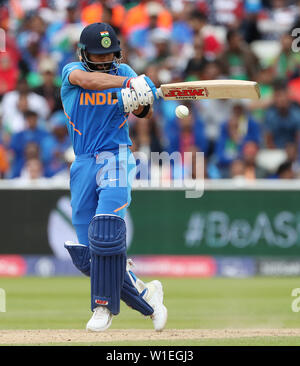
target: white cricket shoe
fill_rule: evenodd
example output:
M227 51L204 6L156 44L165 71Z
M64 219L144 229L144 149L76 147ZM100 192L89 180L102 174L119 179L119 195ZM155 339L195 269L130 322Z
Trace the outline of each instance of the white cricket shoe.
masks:
M159 332L163 330L166 324L168 315L167 310L163 303L163 290L161 282L157 280L155 280L145 284L148 290L146 294L145 299L152 307L154 310L153 314L150 316L153 322L154 327L155 331Z
M102 306L99 306L94 309L93 314L91 318L88 322L86 328L86 329L90 331L99 332L104 331L109 328L112 322L112 315L110 311L106 307Z

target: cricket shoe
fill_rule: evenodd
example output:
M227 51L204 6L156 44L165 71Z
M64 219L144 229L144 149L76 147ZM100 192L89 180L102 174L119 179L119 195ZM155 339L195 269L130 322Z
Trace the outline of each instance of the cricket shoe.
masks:
M153 322L154 327L155 331L159 332L163 330L166 324L168 315L167 310L163 303L163 290L161 282L157 280L155 280L146 284L147 290L148 290L146 294L145 299L152 307L154 310L153 314L150 316Z
M99 306L94 309L93 314L91 318L88 322L86 328L86 329L90 331L99 332L104 331L109 328L112 322L112 315L110 311L106 307L102 306Z

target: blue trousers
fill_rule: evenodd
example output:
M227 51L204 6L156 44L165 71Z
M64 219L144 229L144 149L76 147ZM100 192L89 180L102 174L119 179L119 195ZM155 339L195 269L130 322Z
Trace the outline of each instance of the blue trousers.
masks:
M70 174L70 183L72 214L72 222L77 234L78 242L88 246L88 227L93 217L100 214L111 215L117 215L124 219L126 211L130 204L131 200L131 186L134 178L136 165L133 155L127 146L116 151L108 152L102 152L98 154L85 154L77 156L71 167Z

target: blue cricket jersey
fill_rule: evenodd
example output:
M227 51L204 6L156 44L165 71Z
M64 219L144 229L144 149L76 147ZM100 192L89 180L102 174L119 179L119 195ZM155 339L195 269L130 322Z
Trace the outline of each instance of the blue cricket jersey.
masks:
M91 153L93 154L102 151L118 150L119 145L131 145L132 143L129 137L129 129L127 120L128 114L119 111L117 100L112 98L112 93L118 91L118 88L107 89L102 91L88 90L76 85L72 85L69 80L69 76L72 71L76 69L86 71L80 62L73 62L68 64L63 68L62 75L61 97L64 110L67 120L67 126L72 142L75 155ZM121 64L116 75L121 76L134 77L138 75L126 64Z

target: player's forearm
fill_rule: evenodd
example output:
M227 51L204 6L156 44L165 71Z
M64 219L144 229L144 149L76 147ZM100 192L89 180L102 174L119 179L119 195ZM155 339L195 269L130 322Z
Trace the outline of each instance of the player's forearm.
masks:
M102 73L96 73L98 72L91 73L80 70L75 70L70 73L69 78L70 83L74 85L78 85L84 89L93 90L103 90L113 88L122 88L124 81L127 78L122 76L118 76Z

